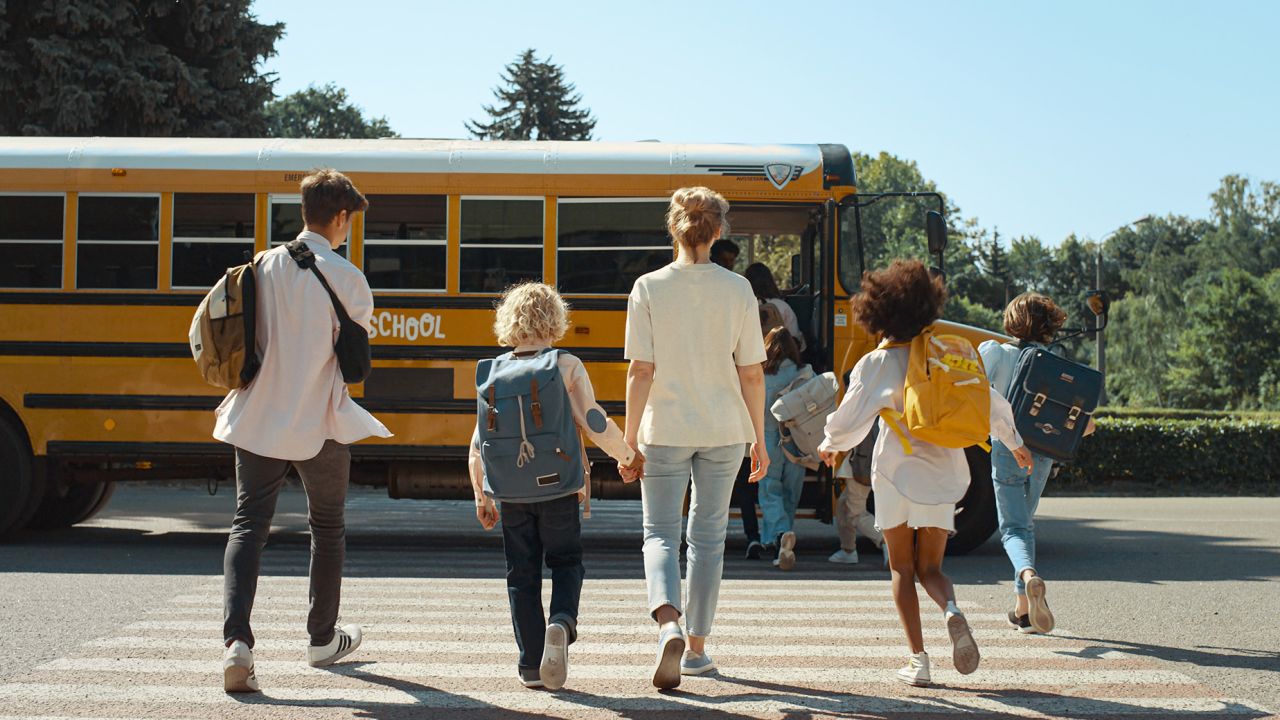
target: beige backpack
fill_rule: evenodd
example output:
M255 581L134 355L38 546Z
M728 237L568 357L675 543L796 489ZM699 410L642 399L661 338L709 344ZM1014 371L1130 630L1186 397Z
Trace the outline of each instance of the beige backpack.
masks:
M229 268L201 302L194 316L189 332L189 343L195 361L204 379L212 385L228 389L245 387L253 380L261 365L257 352L256 329L256 267L261 253L249 263Z

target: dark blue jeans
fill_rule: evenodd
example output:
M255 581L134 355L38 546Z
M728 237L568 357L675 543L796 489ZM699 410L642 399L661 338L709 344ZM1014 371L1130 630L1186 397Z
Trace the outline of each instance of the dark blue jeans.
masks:
M576 639L576 626L582 586L585 575L578 499L574 494L553 500L530 503L502 502L500 510L507 569L507 587L515 638L519 652L519 667L523 669L539 668L543 654L545 629L548 621L544 614L541 589L543 561L551 571L552 589L550 604L550 622L561 622L567 629L570 644Z

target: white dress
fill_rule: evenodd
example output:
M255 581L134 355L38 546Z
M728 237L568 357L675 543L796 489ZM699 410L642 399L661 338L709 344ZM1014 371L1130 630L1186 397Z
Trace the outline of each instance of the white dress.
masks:
M907 455L895 433L880 429L872 455L872 486L875 493L876 523L881 530L906 524L911 527L939 527L954 533L955 504L964 496L969 484L969 469L963 450L938 446L910 437L914 452ZM846 393L839 407L828 418L821 450L850 450L866 437L884 409L903 410L903 392L910 347L878 348L861 358L851 373ZM991 390L991 435L1013 449L1023 444L1015 428L1012 410L1005 398Z

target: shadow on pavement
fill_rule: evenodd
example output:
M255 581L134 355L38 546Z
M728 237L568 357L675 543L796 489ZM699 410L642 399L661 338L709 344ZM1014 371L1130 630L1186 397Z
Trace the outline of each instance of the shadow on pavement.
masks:
M1087 642L1095 644L1079 651L1058 650L1057 653L1080 657L1098 657L1107 652L1113 651L1171 662L1189 663L1199 667L1215 667L1280 672L1280 650L1265 650L1200 646L1192 648L1182 648L1087 637L1059 633L1054 636L1063 639Z

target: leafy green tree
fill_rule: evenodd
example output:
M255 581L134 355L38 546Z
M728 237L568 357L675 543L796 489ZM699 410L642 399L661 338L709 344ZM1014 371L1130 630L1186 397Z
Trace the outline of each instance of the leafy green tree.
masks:
M1280 308L1268 294L1264 283L1240 268L1226 268L1217 273L1201 275L1198 284L1187 292L1184 329L1179 333L1168 375L1170 401L1177 407L1241 409L1257 405L1267 380L1273 382L1280 368Z
M271 98L274 79L259 72L258 63L274 54L274 45L283 33L283 24L261 24L250 11L251 0L186 0L177 3L170 0L20 0L0 3L0 134L24 135L193 136L255 136L266 130L261 107Z
M1236 267L1260 277L1280 267L1280 200L1280 184L1264 181L1255 185L1249 179L1236 175L1228 175L1222 180L1218 189L1211 195L1214 226L1206 235L1197 250L1201 268Z
M1134 294L1112 303L1107 333L1108 351L1107 383L1110 403L1121 405L1165 407L1169 401L1168 376L1172 353L1177 344L1181 320L1177 311L1167 307L1154 295L1140 295Z
M493 89L498 104L482 106L490 122L475 120L466 122L467 130L478 139L503 140L590 140L597 121L587 108L579 107L582 97L566 79L562 67L551 62L550 58L544 61L538 60L533 49L526 49L515 62L507 65L501 78L505 86Z
M333 139L399 137L390 127L385 117L366 119L361 109L350 101L345 90L330 83L318 88L312 86L267 104L264 111L267 123L267 134L272 137Z
M1051 279L1053 275L1053 250L1040 241L1037 236L1023 236L1013 240L1007 258L1007 264L1011 283L1016 293L1031 291L1046 293L1050 292Z

